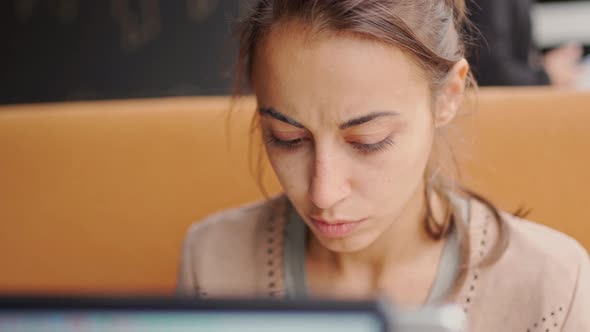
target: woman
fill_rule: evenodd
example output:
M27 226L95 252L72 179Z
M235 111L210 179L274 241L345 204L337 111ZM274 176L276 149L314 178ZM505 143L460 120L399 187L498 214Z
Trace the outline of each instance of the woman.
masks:
M259 0L250 16L242 23L241 56L245 74L254 89L259 109L257 113L267 155L285 193L269 201L222 212L194 225L188 233L183 253L178 288L181 293L205 297L236 296L311 297L357 299L387 296L399 305L418 306L427 303L457 303L464 307L471 331L590 331L587 308L590 303L590 263L586 251L573 240L557 232L498 211L482 198L463 189L445 176L439 145L441 130L450 125L462 101L464 90L470 76L461 38L464 6L463 1L415 0Z

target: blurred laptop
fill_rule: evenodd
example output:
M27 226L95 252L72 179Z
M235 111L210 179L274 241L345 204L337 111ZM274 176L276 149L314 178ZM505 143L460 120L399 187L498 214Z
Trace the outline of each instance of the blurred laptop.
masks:
M14 297L0 299L0 331L23 332L190 332L196 331L211 332L321 332L455 332L460 331L461 312L450 308L426 309L414 313L394 314L391 309L378 302L275 301L255 300L226 300L220 301L162 298L138 298L134 299L112 298L35 298Z

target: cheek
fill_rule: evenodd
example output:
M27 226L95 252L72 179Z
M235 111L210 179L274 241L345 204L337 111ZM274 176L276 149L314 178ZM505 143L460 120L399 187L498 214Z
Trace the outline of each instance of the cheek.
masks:
M431 129L424 125L408 127L394 139L395 144L391 149L358 164L358 168L354 171L356 186L369 205L375 203L384 206L392 206L383 202L403 201L413 193L421 182L425 168L430 156L432 141Z
M288 152L272 148L266 148L267 155L273 169L284 191L292 200L298 198L306 193L307 191L309 175L309 158L304 151L292 151Z
M399 147L399 154L397 162L401 165L402 170L409 174L420 177L422 176L425 168L430 156L432 149L433 138L435 129L432 122L431 112L426 106L423 110L417 111L416 115L404 136L401 140Z

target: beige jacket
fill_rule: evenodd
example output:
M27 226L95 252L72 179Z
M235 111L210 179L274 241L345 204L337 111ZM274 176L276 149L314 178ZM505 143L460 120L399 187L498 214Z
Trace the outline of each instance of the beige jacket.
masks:
M587 251L571 238L546 227L506 215L510 237L509 247L500 260L488 267L468 269L466 280L458 293L448 300L463 307L467 315L469 332L501 331L544 332L565 331L569 332L590 331L590 260ZM184 244L177 288L181 293L203 297L263 296L284 297L283 256L286 198L279 197L269 201L222 212L195 224L190 228ZM476 265L488 253L498 236L498 226L487 209L479 203L471 202L469 227L472 265Z

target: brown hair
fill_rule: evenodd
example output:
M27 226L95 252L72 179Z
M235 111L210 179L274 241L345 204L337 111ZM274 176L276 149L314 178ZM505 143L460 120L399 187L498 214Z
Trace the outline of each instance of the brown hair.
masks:
M242 71L237 83L241 86L240 78L244 78L247 83L251 81L257 47L274 26L292 20L296 20L316 31L327 31L341 33L348 33L375 40L398 47L412 58L429 75L431 92L434 96L444 84L448 73L458 61L466 57L466 36L471 35L466 31L470 26L467 18L464 0L257 0L253 5L250 12L241 23L239 27L240 48L239 67ZM479 201L488 207L500 226L500 239L485 262L490 263L501 256L508 242L508 237L503 220L497 208L486 199L460 186L451 174L444 175L437 171L436 162L432 157L425 173L429 189L426 194L427 216L425 220L425 229L431 237L438 240L446 236L452 227L463 228L462 250L464 259L469 258L468 235L463 222L455 222L456 217L451 208L449 192L455 192ZM430 190L438 193L446 204L446 217L441 222L434 219L430 208ZM467 84L476 87L473 77L469 72ZM469 266L466 260L464 267Z

